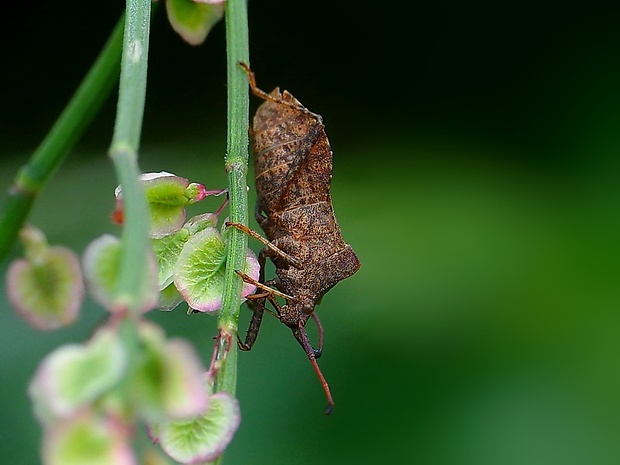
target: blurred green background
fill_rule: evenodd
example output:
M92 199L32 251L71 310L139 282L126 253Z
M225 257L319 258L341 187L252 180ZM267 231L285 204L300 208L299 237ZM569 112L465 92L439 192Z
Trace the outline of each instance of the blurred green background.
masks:
M261 88L283 87L324 118L334 152L333 200L340 227L362 262L361 271L332 289L318 309L326 332L325 351L320 363L337 403L332 417L324 417L324 395L307 360L288 330L272 318L266 320L254 350L241 354L238 392L244 420L225 457L228 464L362 464L398 462L431 465L620 464L620 249L619 245L620 41L615 14L582 5L571 11L567 5L508 6L442 2L330 7L323 3L252 0L250 4L251 62ZM0 185L4 189L49 128L99 50L124 5L113 1L92 17L79 2L35 2L11 5L1 21ZM202 47L187 47L166 25L163 8L154 21L141 167L145 171L168 170L216 189L225 186L225 31L220 23ZM106 153L113 124L115 101L113 97L39 200L30 220L57 242L80 251L97 235L117 231L109 222L116 180ZM38 463L40 430L32 416L25 389L42 357L62 343L84 340L105 314L88 301L77 325L50 334L33 331L10 310L3 291L0 306L0 458L13 464ZM191 338L208 361L216 320L178 310L150 315L171 334ZM199 208L216 209L216 199ZM243 310L242 327L250 314Z

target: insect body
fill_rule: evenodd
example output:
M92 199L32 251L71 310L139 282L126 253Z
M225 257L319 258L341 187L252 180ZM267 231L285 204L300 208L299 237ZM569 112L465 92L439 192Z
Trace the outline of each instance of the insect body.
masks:
M266 240L243 225L231 224L262 241L266 245L259 255L261 272L257 286L260 290L251 299L254 313L245 342L239 344L242 349L249 350L256 338L267 300L273 305L280 321L290 328L307 355L322 383L328 399L328 414L333 404L331 393L316 361L322 350L322 329L314 310L324 294L340 281L354 274L360 268L360 263L351 246L345 243L335 217L329 190L332 174L332 152L326 135L321 117L309 111L287 91L281 93L277 87L269 94L257 88L253 74L248 67L242 64L248 74L253 93L265 100L255 114L252 131L252 147L257 197L256 220L264 231ZM310 316L314 318L320 329L319 348L314 349L304 328ZM274 262L276 278L265 282L264 267L267 256ZM278 304L276 295L285 299L285 305ZM247 281L249 277L241 275Z

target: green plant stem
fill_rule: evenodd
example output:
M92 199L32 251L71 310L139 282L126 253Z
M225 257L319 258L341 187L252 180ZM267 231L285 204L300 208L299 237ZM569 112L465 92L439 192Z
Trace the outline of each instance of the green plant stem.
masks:
M225 165L228 174L230 206L230 221L244 224L248 224L247 187L246 177L248 161L249 95L247 77L238 62L249 63L249 51L247 9L247 0L227 0L225 8L226 38L227 45L228 103L228 117L227 150ZM237 349L236 342L242 283L241 279L235 274L235 270L244 269L247 244L247 236L235 228L230 228L225 283L221 315L218 322L221 336L219 350L222 363L215 382L215 390L235 394L237 371Z
M126 14L118 105L113 138L109 153L112 160L122 189L124 217L124 227L122 235L122 247L116 292L116 305L127 308L132 315L136 314L142 302L147 273L148 232L150 223L148 206L143 189L139 182L138 154L142 125L146 89L147 65L150 25L151 0L127 0Z
M123 36L124 17L119 20L99 56L48 134L36 149L28 163L19 170L9 192L8 202L0 220L0 262L6 258L37 196L87 128L116 84L120 68L120 60Z

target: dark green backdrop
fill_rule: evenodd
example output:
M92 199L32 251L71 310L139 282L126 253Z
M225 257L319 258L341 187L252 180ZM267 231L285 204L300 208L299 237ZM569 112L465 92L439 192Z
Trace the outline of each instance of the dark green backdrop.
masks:
M361 271L329 292L319 309L327 336L321 365L337 403L332 417L323 417L324 395L307 361L288 330L269 318L253 352L240 354L239 395L244 421L225 458L229 464L365 464L398 462L431 465L610 465L619 463L620 401L620 223L619 212L620 41L617 16L593 7L570 10L567 5L506 6L442 2L385 2L333 7L327 2L250 1L251 61L261 88L284 87L324 118L334 151L333 199L340 226L362 261ZM4 188L49 128L92 61L123 8L123 2L90 3L67 1L11 5L1 20L0 186ZM203 46L190 49L170 31L162 8L154 22L141 166L144 171L168 170L215 188L223 187L226 113L224 30L220 23ZM70 245L80 252L98 234L117 231L109 222L116 182L106 155L114 118L113 97L40 199L31 218L53 242ZM49 334L33 331L12 312L2 292L0 324L0 457L13 464L37 463L40 430L33 419L25 389L41 357L64 342L83 340L104 314L89 301L77 326ZM203 316L188 316L180 309L170 314L152 314L172 334L192 338L208 360L216 320Z

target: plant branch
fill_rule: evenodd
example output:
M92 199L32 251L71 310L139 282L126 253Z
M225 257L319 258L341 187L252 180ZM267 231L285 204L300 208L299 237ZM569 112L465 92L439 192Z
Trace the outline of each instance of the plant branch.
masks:
M5 259L37 196L90 124L116 84L120 68L120 60L123 35L123 16L114 29L97 59L65 108L47 135L37 148L28 163L19 170L9 192L8 202L0 220L0 262Z
M147 274L148 231L150 220L147 202L142 188L139 182L138 153L141 133L146 90L147 64L150 26L151 0L127 0L125 31L124 32L118 104L114 132L109 154L113 162L122 189L124 216L124 227L122 235L122 247L116 292L116 304L125 307L134 315L140 305L143 297L145 278Z
M225 8L226 38L227 45L228 103L228 118L227 149L225 165L228 174L230 205L230 221L244 224L248 223L247 188L246 174L248 162L249 92L246 74L239 65L239 62L249 63L249 50L247 8L247 0L227 0ZM236 228L229 228L228 251L222 310L218 323L220 331L219 357L222 363L216 378L215 387L216 391L226 391L234 395L236 390L237 348L236 343L241 291L243 283L235 271L244 269L248 237Z

